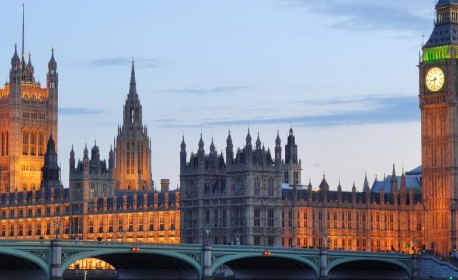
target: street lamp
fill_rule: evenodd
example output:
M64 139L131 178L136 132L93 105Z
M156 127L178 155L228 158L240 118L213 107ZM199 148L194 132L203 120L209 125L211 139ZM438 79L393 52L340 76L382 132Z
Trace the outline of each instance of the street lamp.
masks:
M124 242L124 238L125 234L123 226L120 226L119 228L119 232L120 232L122 237L122 241Z
M209 244L209 237L211 230L211 228L209 224L207 223L204 230L206 235L206 244Z
M54 221L55 228L56 240L60 239L59 238L61 223L62 223L60 219L56 217Z
M326 230L324 230L321 232L322 244L322 248L325 249L326 249L326 243L327 235Z

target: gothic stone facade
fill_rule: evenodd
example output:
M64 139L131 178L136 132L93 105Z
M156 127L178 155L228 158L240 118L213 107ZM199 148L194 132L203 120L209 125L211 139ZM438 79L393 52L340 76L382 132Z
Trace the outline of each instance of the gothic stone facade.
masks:
M57 147L58 100L58 83L57 64L54 58L53 50L48 66L47 81L46 88L42 88L40 83L34 79L34 68L32 64L30 54L27 64L24 57L24 52L19 59L16 46L11 62L11 67L9 79L4 88L0 89L0 169L1 173L0 182L0 189L1 193L18 191L39 189L41 180L41 167L43 166L46 140L53 135Z
M226 157L226 162L222 155L218 155L213 140L210 146L210 153L205 155L204 144L201 137L197 154L191 154L188 162L184 138L181 145L180 162L181 221L183 221L181 229L181 242L196 243L203 242L205 238L209 238L209 242L223 244L239 244L272 245L281 244L281 234L282 194L280 186L281 180L284 173L292 174L301 168L296 161L295 171L287 169L281 158L281 141L277 134L274 156L262 146L259 134L253 148L250 132L248 130L245 147L234 152L231 135L227 136ZM286 148L296 154L298 149ZM211 229L206 237L206 230Z

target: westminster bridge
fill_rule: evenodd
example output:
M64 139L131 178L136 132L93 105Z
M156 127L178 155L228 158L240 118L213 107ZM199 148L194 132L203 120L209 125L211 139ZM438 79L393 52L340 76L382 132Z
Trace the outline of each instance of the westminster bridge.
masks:
M92 257L105 261L115 267L118 279L312 279L414 279L418 277L418 255L405 254L393 252L377 252L270 247L260 246L180 244L169 244L126 242L96 241L62 240L0 240L0 277L7 277L1 279L60 279L69 265L80 259Z

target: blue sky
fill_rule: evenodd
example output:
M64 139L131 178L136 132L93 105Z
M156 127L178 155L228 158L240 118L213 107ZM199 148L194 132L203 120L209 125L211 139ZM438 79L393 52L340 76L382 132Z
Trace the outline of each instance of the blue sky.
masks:
M129 85L131 59L135 59L137 88L143 108L143 119L152 141L152 175L157 185L161 178L170 178L173 188L179 184L179 145L184 134L188 152L196 151L201 132L207 151L212 137L218 150L224 150L227 133L230 128L235 148L243 146L248 127L255 138L258 132L265 146L272 149L278 128L284 146L289 128L293 126L302 162L302 182L318 185L324 173L331 188L335 189L340 180L343 188L348 191L354 183L361 190L365 172L370 180L390 173L394 163L398 171L413 169L421 163L420 134L420 112L418 106L418 63L422 40L426 41L433 27L435 1L402 0L317 0L127 1L45 1L25 1L26 12L25 53L31 52L36 76L44 85L51 47L54 47L59 73L59 133L58 146L64 186L68 186L68 157L73 144L77 158L82 158L85 142L90 148L96 141L105 159L122 122L122 111ZM0 4L0 76L7 78L15 43L21 43L22 1L6 0Z

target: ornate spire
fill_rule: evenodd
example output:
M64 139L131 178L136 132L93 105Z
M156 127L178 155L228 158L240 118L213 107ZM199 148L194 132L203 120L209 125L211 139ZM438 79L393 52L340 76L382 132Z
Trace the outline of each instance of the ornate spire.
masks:
M184 152L186 151L186 146L184 138L184 134L182 137L182 141L180 147L181 147L181 151Z
M213 141L213 137L211 138L210 153L214 154L212 153L215 153L216 149Z
M259 131L257 135L256 145L256 149L260 149L261 147L261 142L259 134Z
M15 50L12 58L11 61L12 68L14 68L15 65L16 67L20 65L20 59L17 52L17 44L14 45Z
M199 143L199 152L204 151L204 143L202 138L202 134L201 132Z
M53 69L55 71L57 68L57 64L54 57L54 48L51 49L52 54L49 62L48 63L48 69L51 73Z
M250 146L251 146L251 143L252 139L250 134L250 130L248 127L248 132L246 138L246 144Z
M279 134L279 130L277 130L277 136L275 141L276 145L276 147L280 147L281 145L281 140Z
M370 191L370 189L367 177L367 173L365 173L364 181L363 186L363 191Z
M42 186L46 189L52 187L61 187L60 180L60 168L58 164L57 158L57 154L55 150L55 144L53 138L51 134L48 140L47 145L47 150L44 156L44 164L42 168L41 167L42 173Z
M227 148L231 148L232 150L233 145L231 136L231 132L229 129L228 134L226 141L227 145Z
M134 60L132 60L131 76L130 80L130 84L129 95L137 95L136 86L135 71L134 64Z

